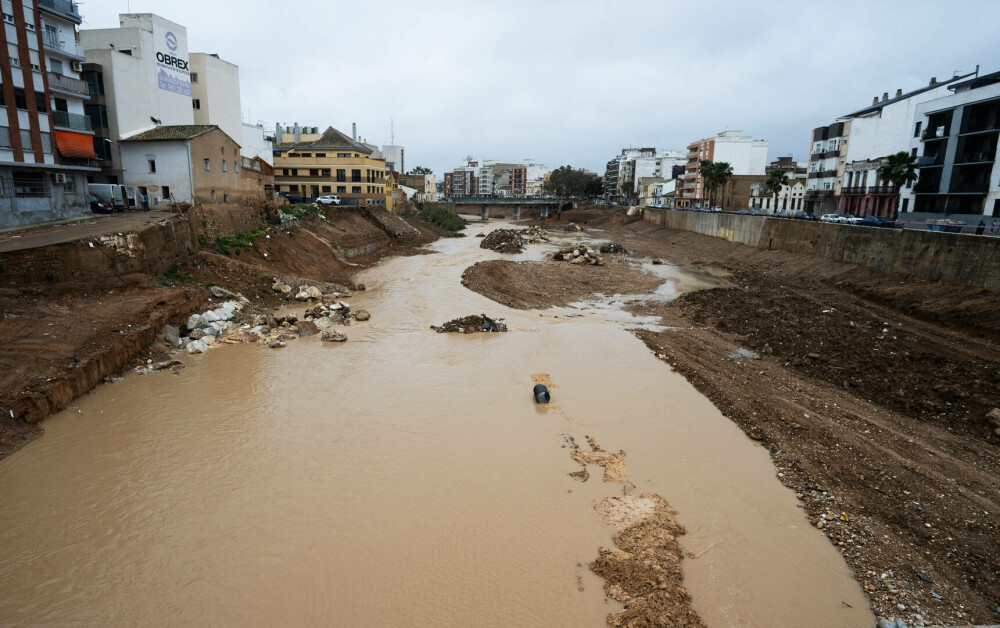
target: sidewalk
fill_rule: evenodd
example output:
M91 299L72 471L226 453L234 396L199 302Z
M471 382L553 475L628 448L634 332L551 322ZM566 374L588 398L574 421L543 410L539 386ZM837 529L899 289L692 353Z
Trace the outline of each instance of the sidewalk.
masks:
M151 211L147 212L130 211L105 215L94 215L71 220L0 231L0 254L15 251L41 247L111 233L130 231L167 219L178 214L165 211Z

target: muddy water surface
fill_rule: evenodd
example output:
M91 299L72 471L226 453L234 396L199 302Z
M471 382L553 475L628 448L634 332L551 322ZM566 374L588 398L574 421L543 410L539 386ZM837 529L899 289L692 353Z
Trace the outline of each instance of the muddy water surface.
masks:
M567 434L582 443L588 434L609 451L625 450L628 473L640 492L655 492L668 500L689 532L680 542L690 554L682 566L696 609L710 626L872 626L864 599L838 554L806 521L792 493L779 484L766 454L623 328L631 318L608 305L523 312L510 310L461 287L460 272L474 261L500 256L478 248L478 238L439 241L436 254L390 260L360 277L370 287L350 304L370 310L373 320L346 327L347 344L324 344L316 337L296 340L280 351L256 346L221 347L187 358L181 375L130 376L123 382L103 386L45 424L47 435L0 463L0 623L436 626L601 626L618 604L604 599L600 581L585 567L612 538L590 507L595 499L623 490L594 476L584 484L566 475L579 468L564 447ZM429 325L480 311L507 318L511 333L468 336L430 332ZM542 411L531 402L531 376L548 372L561 413Z

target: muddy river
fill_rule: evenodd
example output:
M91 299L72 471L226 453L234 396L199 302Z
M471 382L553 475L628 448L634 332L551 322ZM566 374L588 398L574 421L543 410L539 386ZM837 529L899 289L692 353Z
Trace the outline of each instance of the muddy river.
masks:
M685 527L683 573L696 610L710 626L873 626L864 597L838 553L806 519L793 493L781 485L766 453L625 329L646 323L619 311L610 295L573 307L526 312L505 308L461 286L460 273L475 261L502 257L478 248L479 238L437 241L433 254L388 260L359 277L370 288L349 301L372 312L372 320L347 327L348 343L327 344L314 337L297 339L281 350L249 345L215 347L201 356L185 356L182 374L135 375L100 387L45 423L46 435L0 463L0 624L66 623L131 625L600 626L620 604L605 599L601 580L586 568L613 536L590 508L596 498L622 493L621 484L575 480L565 437L592 437L609 451L625 450L629 476L639 491L663 495ZM428 326L480 311L506 318L508 334L435 334ZM541 411L531 400L532 373L548 373L561 413ZM646 269L665 278L657 299L700 284L665 265ZM542 247L532 244L523 258L540 258Z

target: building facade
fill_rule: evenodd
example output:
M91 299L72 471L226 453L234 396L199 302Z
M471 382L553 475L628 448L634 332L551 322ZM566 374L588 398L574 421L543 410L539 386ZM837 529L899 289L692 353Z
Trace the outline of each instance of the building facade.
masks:
M320 196L334 194L340 196L342 205L365 205L386 207L388 203L385 160L374 156L371 148L330 127L321 134L315 132L318 127L303 127L311 132L305 134L297 124L291 130L280 133L281 141L274 146L275 191L296 202L311 202Z
M83 57L78 40L77 27L82 21L77 5L69 0L3 0L3 44L0 48L0 108L3 112L0 116L0 227L19 226L89 214L86 190L86 176L99 170L93 147L93 129L83 107L88 91L87 84L79 78Z
M423 202L428 201L433 202L437 197L437 186L436 177L432 174L425 175L405 174L400 174L399 179L400 185L415 189L414 199L419 202Z
M685 162L685 172L676 191L676 206L682 208L694 208L707 207L710 202L712 190L707 187L700 172L700 161L705 160L730 163L733 170L733 180L741 176L740 184L727 184L728 194L723 190L719 198L715 199L718 204L723 197L727 198L725 209L744 209L750 192L746 177L760 177L765 174L768 145L767 140L755 140L738 130L719 132L716 136L699 140L689 144ZM746 190L741 189L746 182Z
M243 127L238 66L222 59L216 54L199 53L195 52L189 55L191 102L195 125L216 125L231 138L237 141L243 140Z
M959 81L949 86L950 95L918 104L910 138L910 153L919 156L919 178L915 185L903 190L901 214L907 220L922 221L943 218L962 221L974 225L981 222L992 226L992 220L1000 219L1000 162L998 158L998 140L1000 136L1000 71Z

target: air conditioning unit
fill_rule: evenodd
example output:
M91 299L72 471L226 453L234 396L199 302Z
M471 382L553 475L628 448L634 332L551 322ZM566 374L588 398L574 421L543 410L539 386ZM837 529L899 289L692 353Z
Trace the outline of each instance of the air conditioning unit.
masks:
M63 173L57 173L54 175L55 183L58 184L65 184L67 180L66 175Z
M80 72L82 71L82 64L78 61L72 61L71 63L71 67L73 71Z

